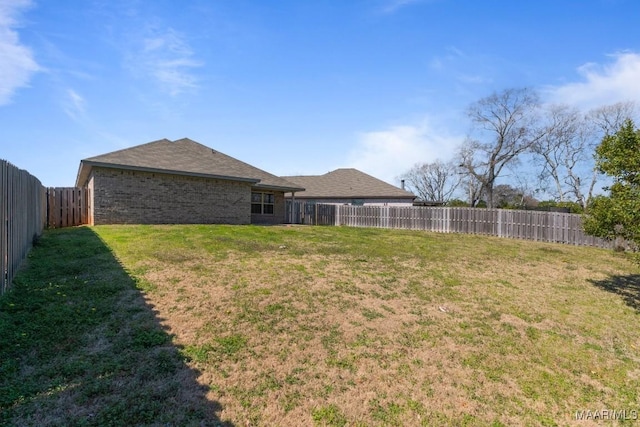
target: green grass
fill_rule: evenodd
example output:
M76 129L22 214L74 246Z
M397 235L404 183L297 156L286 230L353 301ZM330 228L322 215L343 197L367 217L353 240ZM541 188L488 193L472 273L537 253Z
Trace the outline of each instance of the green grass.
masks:
M7 425L193 425L199 424L357 426L417 425L484 426L529 425L583 425L574 419L576 411L607 409L632 411L640 408L640 270L621 254L603 250L484 237L370 229L323 227L191 226L109 226L47 231L9 293L0 299L0 420Z
M144 300L133 279L125 272L108 247L88 227L47 231L29 256L26 266L18 275L10 292L0 298L0 425L15 426L46 426L201 425L217 425L216 404L205 399L205 390L195 381L197 373L187 366L182 355L172 343L172 337L159 323L159 318Z

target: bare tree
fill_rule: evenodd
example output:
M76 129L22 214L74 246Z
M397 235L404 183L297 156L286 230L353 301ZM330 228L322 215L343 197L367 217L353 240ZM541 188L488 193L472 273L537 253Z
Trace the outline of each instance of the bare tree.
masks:
M620 102L608 105L591 110L587 115L587 119L592 122L597 130L601 133L601 137L613 135L619 130L627 119L634 119L636 114L636 104L632 101L627 101L625 102Z
M592 196L598 175L594 165L593 156L595 147L604 136L614 133L618 130L626 118L632 117L634 110L634 103L627 102L600 107L583 115L576 109L563 105L554 105L548 109L546 115L547 122L545 134L531 147L536 159L542 167L540 174L541 181L550 182L553 188L551 192L556 199L562 202L570 199L578 203L585 209Z
M468 115L472 120L478 139L468 137L460 149L460 167L482 184L482 189L489 208L494 207L494 185L504 167L517 161L519 155L528 150L543 134L543 130L538 128L538 117L537 112L540 104L537 93L525 88L523 89L509 89L499 93L495 93L471 105L468 110Z
M445 202L449 201L460 184L461 178L455 165L451 162L446 163L438 160L432 163L417 163L401 177L406 181L409 190L413 191L421 200L428 201Z
M542 166L539 176L541 182L550 182L554 189L550 191L556 199L561 202L565 201L568 192L565 180L569 171L575 167L582 148L580 143L585 140L578 137L582 133L584 124L582 116L578 110L565 105L551 105L546 112L547 125L546 131L542 137L532 145L532 150L535 155L534 160Z
M475 207L480 201L482 197L483 189L482 185L473 175L461 173L462 178L461 182L461 186L466 193L466 197L468 197L470 207Z

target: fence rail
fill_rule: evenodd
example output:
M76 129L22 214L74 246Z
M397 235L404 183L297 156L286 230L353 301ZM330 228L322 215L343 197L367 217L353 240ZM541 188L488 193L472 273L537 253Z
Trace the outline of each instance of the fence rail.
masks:
M289 215L288 219L293 223L327 225L338 225L354 227L369 227L420 230L435 232L452 233L480 234L500 237L608 248L614 246L611 241L588 235L582 230L582 215L556 212L444 207L355 206L343 205L312 205L313 208L305 207L303 202L295 202L287 211L298 215ZM322 215L315 214L322 211Z
M0 160L0 290L0 294L4 293L9 286L18 268L30 249L35 239L41 234L46 223L46 191L39 180L24 170L18 168L4 160Z

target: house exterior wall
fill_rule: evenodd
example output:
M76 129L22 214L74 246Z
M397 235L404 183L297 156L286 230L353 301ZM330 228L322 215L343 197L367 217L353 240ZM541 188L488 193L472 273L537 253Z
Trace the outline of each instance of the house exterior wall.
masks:
M261 214L251 214L251 224L261 224L270 225L281 224L285 222L285 199L284 192L268 191L274 195L274 213L269 215Z
M209 223L246 224L251 223L251 183L247 182L221 180L197 177L114 169L94 166L88 184L94 186L91 193L92 203L92 216L94 225L135 223L140 224L168 224L172 223L189 224Z

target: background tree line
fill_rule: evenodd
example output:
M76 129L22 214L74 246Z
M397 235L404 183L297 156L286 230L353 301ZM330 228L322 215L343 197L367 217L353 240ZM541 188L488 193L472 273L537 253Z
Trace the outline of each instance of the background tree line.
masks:
M402 176L407 186L422 200L456 206L523 208L538 206L565 206L575 212L584 212L584 229L590 234L631 244L636 251L640 246L640 130L635 127L636 108L634 102L622 102L603 106L584 112L566 105L544 105L535 91L524 88L505 90L481 99L468 107L467 114L472 128L452 160L416 164ZM610 185L601 188L609 194L596 193L597 183L604 175ZM523 169L523 165L534 171L534 190ZM541 202L536 199L537 194L545 194L549 199ZM455 197L462 194L466 201ZM509 177L506 183L501 178Z
M481 99L468 107L466 113L472 128L452 159L416 164L401 176L407 186L420 200L455 205L518 208L532 207L538 204L538 197L546 198L542 206L565 206L576 212L584 210L598 189L595 185L602 176L595 162L596 148L605 137L615 134L628 119L632 120L637 112L634 102L624 102L598 107L585 113L567 105L544 105L535 91L525 88L504 90Z

